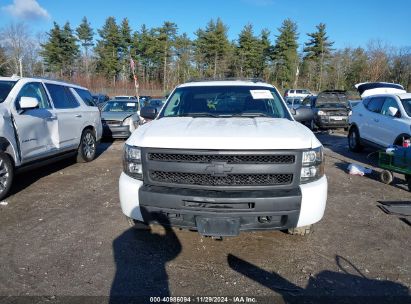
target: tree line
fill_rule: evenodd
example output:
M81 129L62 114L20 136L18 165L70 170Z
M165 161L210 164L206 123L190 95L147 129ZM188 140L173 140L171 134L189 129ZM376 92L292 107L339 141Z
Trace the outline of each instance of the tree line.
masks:
M171 89L177 84L193 79L214 78L261 78L283 89L297 87L307 88L317 92L326 89L341 89L352 90L355 83L367 81L384 81L400 83L407 88L411 87L411 48L396 48L385 45L379 41L369 42L366 47L350 47L335 49L333 40L328 36L326 24L320 22L310 33L304 34L305 41L302 46L298 43L300 36L296 21L285 19L279 28L272 32L268 29L263 29L260 33L256 33L252 24L246 24L238 35L237 39L230 41L228 34L228 27L221 19L211 20L203 27L194 32L194 38L190 38L185 32L180 34L177 23L166 21L159 27L150 28L143 24L138 30L133 30L127 17L119 22L113 17L108 17L101 28L95 30L85 16L79 25L73 28L69 22L62 25L55 23L47 33L33 37L24 24L12 24L0 30L0 75L18 74L22 62L25 76L44 76L68 79L84 79L90 83L95 78L103 79L107 86L115 86L122 82L132 82L133 76L130 65L130 59L135 62L137 76L141 87L156 87L165 92Z

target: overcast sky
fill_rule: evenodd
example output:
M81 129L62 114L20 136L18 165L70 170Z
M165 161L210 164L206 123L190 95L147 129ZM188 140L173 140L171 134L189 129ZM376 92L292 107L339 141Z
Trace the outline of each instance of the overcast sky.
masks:
M204 28L208 21L220 17L229 28L229 38L232 40L237 38L243 26L249 23L253 24L257 35L264 27L271 31L271 40L274 42L277 29L285 18L290 18L297 22L300 35L300 43L306 42L307 38L306 33L314 31L317 24L323 22L327 24L329 38L334 41L337 48L347 47L366 46L370 40L380 40L390 45L398 47L406 47L411 46L410 22L411 18L411 0L341 0L337 1L329 0L207 0L200 1L188 0L68 0L0 0L0 27L12 22L24 21L33 33L48 31L52 26L53 21L62 24L69 21L74 28L78 25L83 16L87 16L93 27L100 28L108 16L114 16L119 22L124 16L128 18L134 30L138 30L143 23L150 27L159 26L166 20L177 23L180 33L186 32L190 37L194 38L194 33L199 27Z

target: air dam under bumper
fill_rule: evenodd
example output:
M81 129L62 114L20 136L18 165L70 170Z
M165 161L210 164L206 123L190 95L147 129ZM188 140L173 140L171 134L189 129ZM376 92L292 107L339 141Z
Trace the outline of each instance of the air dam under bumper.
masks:
M154 186L144 186L142 181L136 180L122 173L120 180L120 202L124 214L136 220L148 222L157 222L163 225L181 227L196 230L203 234L210 235L237 235L240 231L253 230L265 230L284 229L312 224L320 220L324 213L327 195L327 183L326 176L315 182L302 185L298 188L289 190L228 191L219 191L173 188ZM210 230L210 226L218 227L217 231Z

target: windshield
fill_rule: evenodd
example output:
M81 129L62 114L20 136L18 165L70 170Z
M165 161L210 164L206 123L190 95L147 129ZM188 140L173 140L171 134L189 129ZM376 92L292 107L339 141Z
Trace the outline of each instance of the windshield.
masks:
M16 82L17 81L0 81L0 103L4 102L4 101L7 97L10 92L14 86Z
M138 103L134 102L122 102L110 101L108 102L107 102L102 111L105 112L136 112L138 108Z
M335 92L331 92L327 93L323 93L318 95L316 102L316 107L321 108L333 107L333 108L337 107L338 108L346 108L348 105L348 101L347 97L345 93Z
M250 86L199 86L197 87L189 87L177 88L169 99L162 112L159 117L173 117L180 116L203 117L257 117L261 116L265 117L282 118L292 119L291 118L275 88Z
M404 108L408 116L411 117L411 99L403 99L401 100Z
M159 99L152 99L148 101L148 103L149 105L154 107L158 106L162 106L164 103L164 101Z
M114 99L117 100L125 99L130 100L136 100L137 98L133 96L115 96Z

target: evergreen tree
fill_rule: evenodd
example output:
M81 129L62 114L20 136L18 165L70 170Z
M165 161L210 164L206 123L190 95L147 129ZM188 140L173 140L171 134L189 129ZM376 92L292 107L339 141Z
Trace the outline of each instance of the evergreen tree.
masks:
M132 58L138 62L141 66L142 70L141 74L143 82L149 82L152 78L154 74L155 58L156 51L153 50L153 42L154 38L151 31L143 24L139 32L135 32L133 36L132 43Z
M237 53L239 58L240 66L240 77L257 77L261 75L260 64L262 55L260 42L257 37L254 36L252 24L249 24L244 27L239 36Z
M108 78L113 80L114 83L119 75L120 67L120 63L119 50L121 43L121 37L119 28L114 17L108 17L105 22L102 29L97 30L101 38L97 43L95 50L97 57L97 71Z
M79 53L79 48L77 44L77 39L74 35L73 31L70 26L69 22L66 22L63 28L61 33L62 41L61 47L62 51L62 56L63 73L66 75L72 76L73 70L74 70L75 62L78 57Z
M272 51L272 47L273 48L269 39L270 33L270 31L266 29L261 30L260 39L260 48L259 46L260 53L259 66L259 70L263 77L268 81L269 77L269 69L270 59Z
M173 48L177 33L177 26L174 22L165 21L162 27L158 29L159 34L158 38L160 50L159 50L163 60L163 90L165 93L168 87L167 82L167 64L171 56L172 48Z
M85 70L88 75L89 67L89 48L93 46L93 44L94 32L90 24L87 19L87 17L83 17L81 24L76 28L76 32L78 40L79 40L84 50L85 62Z
M183 35L177 37L175 41L176 66L177 83L181 83L186 81L191 78L194 71L192 69L193 51L194 53L193 46L193 42L189 38L185 32Z
M62 29L60 27L55 21L54 26L52 30L48 33L48 41L41 45L42 49L40 53L46 64L48 71L59 73L61 77L64 76L71 76L74 70L75 62L78 57L79 51L78 45L76 44L77 40L68 22L64 25Z
M298 55L297 51L298 45L297 41L298 37L297 28L297 24L290 19L283 20L282 26L278 29L279 33L277 37L273 51L273 60L276 66L275 73L277 82L281 85L282 88L293 85L297 73L298 61Z
M322 89L323 81L323 73L325 64L330 57L333 50L331 46L335 43L330 41L327 35L326 30L326 26L324 23L320 23L320 24L316 26L317 30L316 32L306 34L311 38L306 42L304 50L305 54L305 60L309 60L315 63L316 67L316 71L318 76L316 89L319 91Z
M120 31L120 38L119 53L120 61L122 72L122 78L125 79L129 77L130 75L130 70L129 66L130 58L130 49L132 45L132 38L131 33L132 31L130 27L129 22L127 18L124 18L121 24Z
M218 18L216 22L212 20L208 23L205 30L201 29L197 30L196 33L197 38L195 42L196 50L196 58L198 59L201 72L208 76L212 76L215 78L225 76L229 61L228 54L230 53L231 45L228 39L228 34L227 36L228 29L226 25Z

